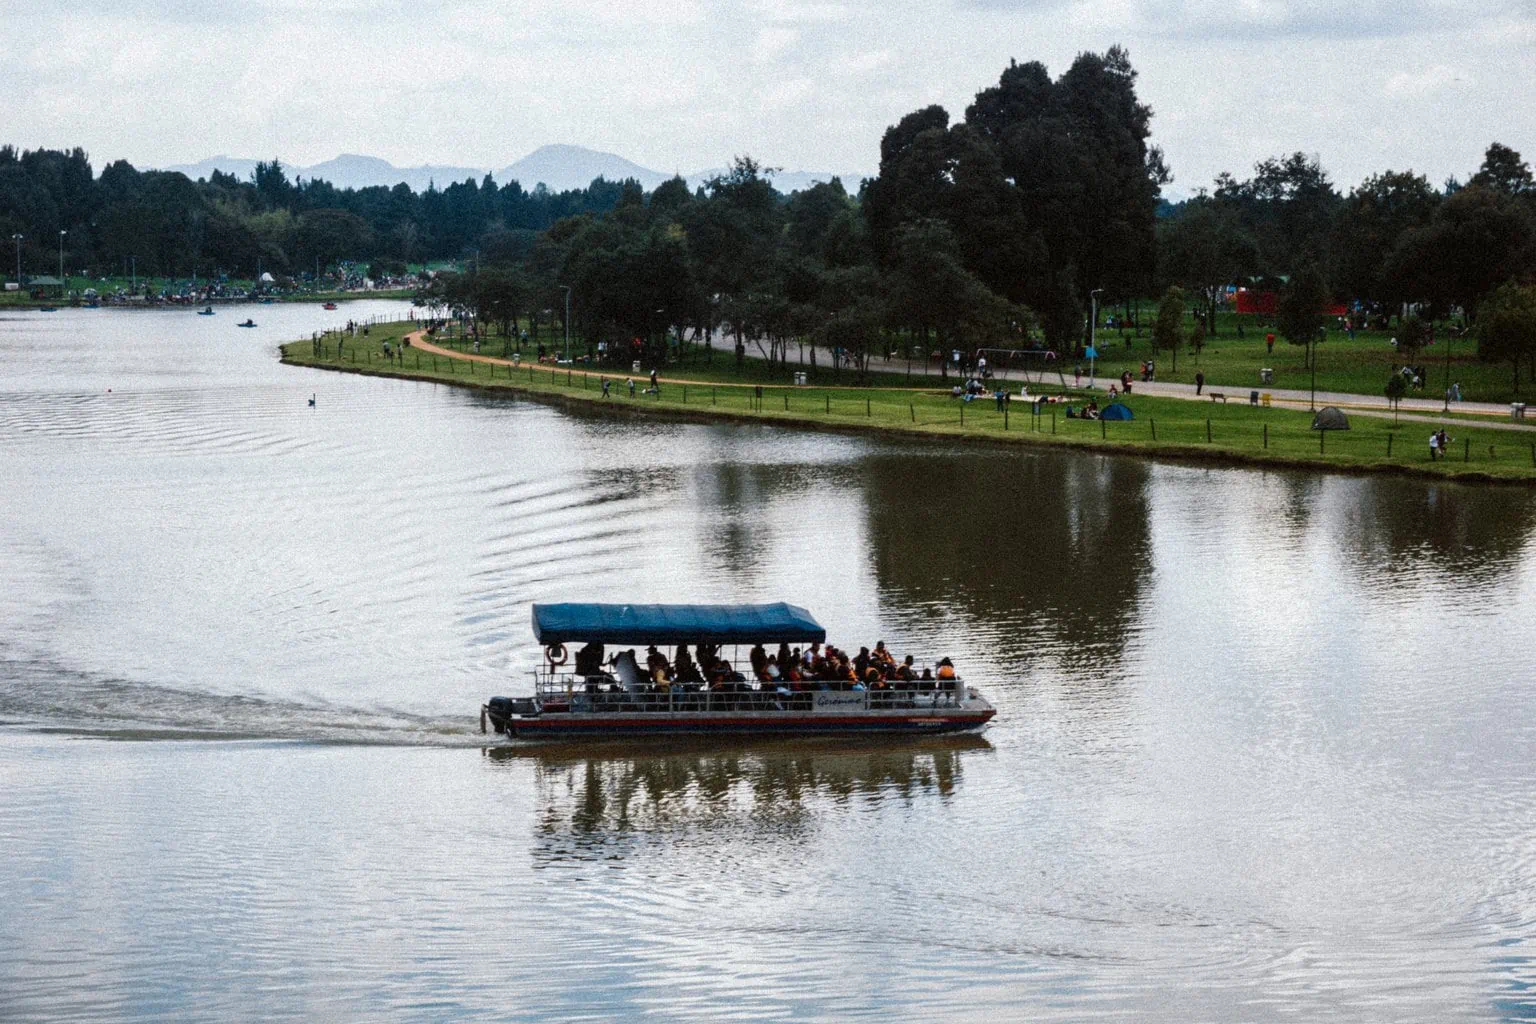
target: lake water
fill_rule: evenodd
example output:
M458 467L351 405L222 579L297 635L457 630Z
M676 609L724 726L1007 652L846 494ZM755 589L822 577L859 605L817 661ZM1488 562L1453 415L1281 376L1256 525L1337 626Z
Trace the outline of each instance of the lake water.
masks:
M329 314L311 306L252 307L259 329L234 329L246 313L75 311L0 314L0 1019L753 1019L1522 1020L1536 1015L1536 505L1529 491L1216 468L584 415L434 385L280 367L274 346L345 318L399 313L401 305L356 303ZM792 601L815 611L841 647L885 639L898 654L949 655L1000 711L983 736L930 742L618 748L494 748L478 732L478 705L491 694L527 692L533 600Z

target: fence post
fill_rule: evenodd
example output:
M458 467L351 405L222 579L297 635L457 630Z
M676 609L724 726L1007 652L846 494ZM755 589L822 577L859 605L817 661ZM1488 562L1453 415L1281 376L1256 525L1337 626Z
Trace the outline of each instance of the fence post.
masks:
M716 404L716 388L712 386L711 391L711 402L712 406Z
M915 404L909 401L909 413L910 421L915 424ZM1533 461L1533 465L1536 465L1536 445L1532 445Z
M1005 400L1004 405L1004 423L1005 431L1009 430L1009 409L1008 407L1010 403Z
M1464 438L1464 463L1469 461L1470 455L1470 438Z
M1054 409L1051 412L1051 433L1053 436L1056 432L1056 415Z
M963 429L964 426L964 412L965 404L962 399L960 406L960 424Z
M1320 454L1325 453L1325 442L1327 431L1325 430L1319 430L1320 442Z
M783 394L784 406L784 411L789 412L788 391Z
M1388 436L1387 453L1387 457L1391 459L1394 435L1389 432Z
M1268 435L1267 422L1263 426L1263 446L1267 451L1268 443Z
M1207 443L1212 443L1211 421L1207 417L1206 422Z
M1533 468L1536 468L1536 444L1532 444L1531 446L1532 464Z
M1107 440L1107 425L1105 420L1101 416L1100 420L1101 426L1101 439Z
M1149 423L1150 427L1152 440L1156 441L1155 419L1149 419Z
M871 414L871 401L867 396L866 401L866 417L869 418Z
M830 414L830 399L829 394L824 393L825 413Z

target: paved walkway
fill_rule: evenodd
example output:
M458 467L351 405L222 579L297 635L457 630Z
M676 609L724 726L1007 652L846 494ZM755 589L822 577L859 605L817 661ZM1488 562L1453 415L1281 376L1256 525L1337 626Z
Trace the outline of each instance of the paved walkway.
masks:
M1293 389L1212 387L1207 385L1198 397L1193 384L1135 381L1130 401L1141 395L1205 402L1213 401L1210 394L1226 394L1228 401L1249 402L1249 391L1269 392L1274 406L1291 409L1310 409L1312 400L1310 391ZM1404 398L1396 415L1382 398L1347 393L1317 392L1317 407L1332 405L1360 415L1439 425L1447 422L1443 414L1443 399ZM518 362L501 357L454 351L425 340L424 330L407 334L411 346L423 353L554 374L574 369L552 363ZM1536 422L1509 421L1509 406L1495 403L1460 402L1451 404L1451 412L1489 417L1477 426L1509 431L1536 433ZM659 377L660 384L735 388L756 388L756 383L721 382ZM622 374L615 372L585 370L606 374L615 380L633 376L639 384L648 382L648 374ZM942 386L930 380L921 387L886 389L931 392ZM816 390L867 390L860 387L817 384ZM1119 379L1098 377L1096 387L1104 392ZM905 368L900 360L889 362L890 373ZM871 368L888 361L872 358ZM1015 387L1019 380L1004 382Z

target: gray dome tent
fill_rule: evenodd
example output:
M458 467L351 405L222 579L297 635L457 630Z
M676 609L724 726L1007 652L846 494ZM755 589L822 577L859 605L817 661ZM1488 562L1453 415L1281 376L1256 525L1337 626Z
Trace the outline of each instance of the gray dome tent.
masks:
M1316 430L1350 430L1348 418L1339 408L1330 406L1318 410L1314 417L1311 429Z

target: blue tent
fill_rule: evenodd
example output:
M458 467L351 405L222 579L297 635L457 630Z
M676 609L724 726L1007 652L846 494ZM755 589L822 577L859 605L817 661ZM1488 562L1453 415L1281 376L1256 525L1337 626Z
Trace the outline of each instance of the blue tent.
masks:
M621 645L702 643L717 644L768 643L824 643L827 631L804 609L784 603L753 605L645 605L566 603L533 605L532 617L535 639L547 646L572 642L596 642Z
M1103 420L1118 421L1130 420L1134 418L1132 411L1129 407L1119 402L1112 402L1100 411L1099 418Z

